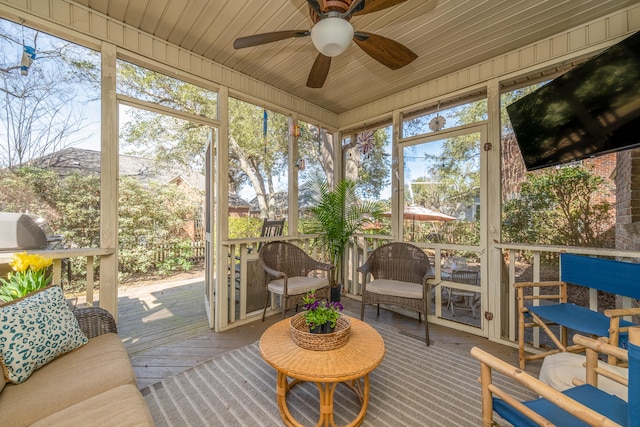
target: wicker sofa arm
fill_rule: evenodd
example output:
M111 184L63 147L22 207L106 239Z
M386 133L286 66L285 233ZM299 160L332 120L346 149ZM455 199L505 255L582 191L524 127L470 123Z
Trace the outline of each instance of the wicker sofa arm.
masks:
M117 333L117 326L114 318L107 310L97 307L87 307L85 308L79 308L74 310L74 314L78 322L81 329L89 339L108 333Z

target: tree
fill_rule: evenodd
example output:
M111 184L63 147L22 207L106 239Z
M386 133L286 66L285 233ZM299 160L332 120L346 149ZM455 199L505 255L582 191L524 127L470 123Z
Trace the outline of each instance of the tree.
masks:
M236 99L229 98L229 170L230 188L237 193L243 184L250 184L256 193L262 217L273 217L275 212L274 199L278 178L287 170L288 124L286 116L272 112L267 112L267 135L264 134L264 108ZM204 155L210 129L192 122L144 110L133 110L122 132L125 148L155 159L160 163L172 162L190 166L202 170L204 166ZM213 118L217 117L217 98L215 93L152 71L120 61L118 65L119 90L131 96L193 114Z
M601 195L611 191L605 187L605 181L584 168L577 166L566 166L559 168L549 168L540 173L527 174L527 181L522 183L519 195L515 198L504 203L503 208L504 215L503 228L506 241L542 244L571 245L575 246L604 247L608 246L608 236L606 232L610 229L612 222L612 205Z
M239 168L242 172L243 180L251 185L255 191L262 218L273 218L275 214L275 196L278 178L286 180L286 176L288 168L288 120L286 116L277 113L267 112L266 136L265 132L264 115L265 110L255 105L231 98L229 102L229 115L230 119L229 130L229 151L231 168ZM239 189L239 181L234 186Z
M365 154L358 153L359 160L357 166L357 179L356 183L359 195L368 200L379 200L382 190L391 183L391 157L389 153L385 152L385 147L390 137L388 128L381 128L373 132L373 147Z
M128 110L128 120L122 127L121 135L125 153L156 160L159 165L181 165L193 168L203 173L205 161L205 147L209 140L212 130L211 128L179 118L146 110L132 108ZM184 82L123 61L117 61L118 80L117 92L166 107L204 117L217 118L217 98L215 93Z
M254 189L262 217L272 217L276 214L275 195L285 181L288 168L288 119L285 115L267 110L266 136L264 129L264 108L233 98L229 98L229 176L230 190L238 193L243 186L248 185ZM122 132L125 147L147 157L153 156L160 162L170 161L200 167L205 164L203 157L210 130L185 120L181 120L143 110L132 110ZM118 91L140 99L194 114L212 118L217 117L217 99L214 93L149 70L119 60L118 65ZM372 159L362 165L362 175L358 183L370 197L378 197L380 189L389 181L388 169L382 160L386 155L381 148L386 138L385 130L376 132L376 147L372 152ZM326 156L326 133L311 125L303 127L298 142L301 157L310 160L309 165L320 165L328 176Z
M91 137L86 133L85 110L87 103L99 93L97 76L99 60L96 54L87 49L6 21L0 21L0 136L4 142L0 146L0 166L7 167L23 164L34 158L53 152ZM21 74L20 67L22 44L17 35L22 33L36 48L36 58L26 75Z

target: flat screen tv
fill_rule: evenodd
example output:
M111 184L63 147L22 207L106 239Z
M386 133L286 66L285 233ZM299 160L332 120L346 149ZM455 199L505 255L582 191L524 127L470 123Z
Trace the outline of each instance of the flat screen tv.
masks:
M640 145L640 33L636 33L540 88L506 107L527 169L533 170L583 159Z

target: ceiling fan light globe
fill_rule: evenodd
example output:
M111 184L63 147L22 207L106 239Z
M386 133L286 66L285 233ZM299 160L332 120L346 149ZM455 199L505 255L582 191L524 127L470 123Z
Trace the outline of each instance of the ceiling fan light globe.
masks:
M351 24L344 19L337 17L328 17L315 24L311 31L311 38L314 45L319 52L328 57L334 57L340 55L349 47L354 36L354 30Z

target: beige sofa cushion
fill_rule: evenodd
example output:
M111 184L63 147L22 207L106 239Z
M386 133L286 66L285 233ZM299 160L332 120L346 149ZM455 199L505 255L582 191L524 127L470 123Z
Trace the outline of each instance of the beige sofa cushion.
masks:
M136 387L132 385L123 385L90 398L64 409L33 424L34 427L71 426L116 426L120 427L135 426L154 426L153 419L144 399Z
M34 372L28 380L21 384L7 384L0 395L0 412L3 426L25 426L70 406L108 390L127 384L136 385L136 379L126 350L119 337L112 333L92 338L86 345L56 359Z

